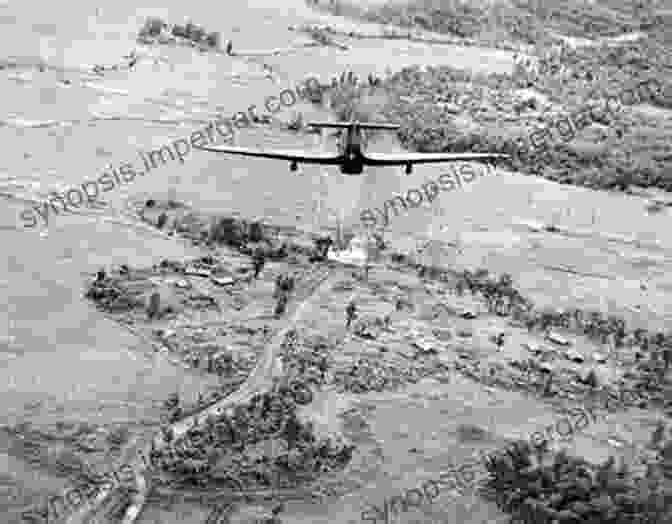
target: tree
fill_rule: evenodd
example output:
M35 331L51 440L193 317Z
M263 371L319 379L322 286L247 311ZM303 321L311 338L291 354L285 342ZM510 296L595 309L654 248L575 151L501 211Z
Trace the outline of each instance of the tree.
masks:
M168 426L164 426L163 428L162 426L163 439L164 437L165 442L169 443L173 442L174 438L174 431L172 427Z
M485 285L482 291L489 311L493 312L496 310L495 305L495 301L497 297L497 288L495 283L489 280L488 280Z
M595 370L591 370L587 376L585 382L587 385L594 389L598 386L598 379Z
M226 413L223 413L220 417L220 422L217 427L220 439L225 436L234 444L237 440L237 433L235 427L233 423Z
M144 27L140 30L140 36L147 35L151 37L156 37L160 35L162 30L167 25L160 18L154 17L149 17L146 21Z
M663 351L664 367L666 373L672 364L672 348L668 347L664 347Z
M505 334L502 332L497 335L495 339L495 342L498 348L498 351L502 351L501 350L505 342Z
M215 447L209 447L206 455L207 459L207 463L210 470L214 469L214 468L224 455L224 451Z
M299 436L301 429L301 425L294 411L292 411L285 425L284 431L284 435L288 443L289 450L290 449L294 448Z
M660 421L652 434L651 441L651 445L655 447L662 442L665 436L665 422Z
M552 391L553 372L551 371L548 376L547 380L544 386L543 395L546 396L550 395Z
M149 302L147 308L147 315L149 319L158 318L160 311L160 292L154 292L150 297Z
M219 49L220 48L221 40L221 34L218 32L212 32L206 37L206 41L209 46L215 49Z

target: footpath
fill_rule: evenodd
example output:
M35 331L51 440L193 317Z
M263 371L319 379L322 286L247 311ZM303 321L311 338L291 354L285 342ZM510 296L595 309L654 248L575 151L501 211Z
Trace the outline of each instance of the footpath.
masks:
M307 288L303 286L304 292L299 289L299 297L295 296L288 305L287 316L284 327L277 331L268 342L255 367L240 388L225 398L198 413L176 422L171 426L176 439L182 436L195 424L203 424L209 415L219 414L226 409L249 400L254 394L262 392L270 388L274 378L282 376L283 372L278 355L287 332L295 328L297 323L314 307L313 301L334 285L337 272L332 267L318 270L316 277L309 279ZM128 464L135 473L137 493L132 497L132 501L125 514L121 524L133 524L141 512L147 499L151 486L148 480L146 461L141 460L142 455L148 456L153 442L155 448L160 449L164 444L163 437L159 436L136 436L124 450L119 465ZM114 486L100 492L97 497L85 504L65 520L65 524L90 524L93 518L99 523L103 522L97 512L117 490L119 486Z

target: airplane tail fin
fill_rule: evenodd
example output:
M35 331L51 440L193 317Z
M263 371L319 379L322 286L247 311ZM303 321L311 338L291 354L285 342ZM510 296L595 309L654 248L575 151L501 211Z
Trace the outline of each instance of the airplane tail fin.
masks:
M349 128L353 126L355 122L309 122L308 125L313 127L324 128ZM399 129L400 126L397 124L375 123L358 123L358 126L362 129L383 129L394 130Z

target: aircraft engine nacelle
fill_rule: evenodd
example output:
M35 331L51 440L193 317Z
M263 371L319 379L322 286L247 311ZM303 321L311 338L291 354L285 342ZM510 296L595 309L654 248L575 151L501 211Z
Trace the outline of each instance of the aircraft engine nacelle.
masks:
M411 175L412 173L412 165L411 163L407 163L405 167L405 171L406 175Z
M296 172L298 169L298 162L294 161L293 160L290 164L290 171L292 172Z

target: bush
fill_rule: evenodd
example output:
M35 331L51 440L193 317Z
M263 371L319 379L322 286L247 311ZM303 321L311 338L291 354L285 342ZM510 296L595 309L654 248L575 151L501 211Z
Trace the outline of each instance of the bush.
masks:
M249 227L249 242L259 242L263 240L264 236L262 224L256 222L252 222Z
M229 245L240 245L243 240L243 233L240 225L235 218L227 217L222 217L212 225L210 232L210 241L218 243L223 243Z
M576 140L576 142L570 146L570 150L574 153L578 162L582 164L589 164L600 163L605 160L608 152L607 147L601 144L592 143L586 140Z
M188 34L185 27L178 24L175 24L171 30L171 34L176 37L187 38Z
M218 32L212 32L207 35L206 40L207 45L215 49L220 49L221 41L221 34Z
M595 370L591 370L588 374L585 380L585 383L590 387L594 389L598 387L598 385L599 385L597 376Z
M140 31L140 36L145 36L156 37L160 35L164 27L168 26L163 20L157 17L150 17L147 18L143 27Z
M187 24L186 31L189 39L197 43L202 41L206 34L206 31L200 26L193 24L190 22Z

